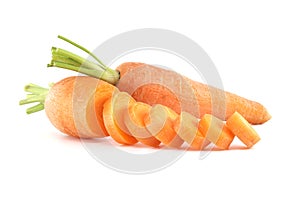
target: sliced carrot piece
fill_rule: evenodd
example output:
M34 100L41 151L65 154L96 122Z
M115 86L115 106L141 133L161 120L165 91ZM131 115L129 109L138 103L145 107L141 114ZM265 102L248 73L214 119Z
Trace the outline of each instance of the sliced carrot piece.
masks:
M137 143L137 140L132 136L121 130L116 123L113 116L113 97L108 100L105 103L103 107L103 118L106 129L110 136L117 142L121 144L131 145Z
M173 123L178 116L178 114L174 111L165 106L158 104L152 107L149 114L145 119L145 122L147 130L157 139L167 146L179 148L182 144L184 142L177 134L173 128Z
M181 137L177 135L177 132L176 135L173 139L171 143L168 145L171 147L175 147L179 148L184 142L184 141ZM172 120L172 125L174 131L174 124L179 115L172 109L168 107L164 107L167 109L168 113L168 117Z
M124 92L119 92L118 94L114 95L113 102L113 116L115 120L115 121L120 129L130 135L131 135L126 125L125 126L124 117L126 115L128 115L129 111L129 107L135 103L136 102L128 93Z
M226 124L233 133L249 148L250 148L260 140L260 138L256 131L254 129L244 117L237 112L236 112L227 120Z
M199 119L188 113L183 111L174 122L174 129L181 138L189 144L192 149L199 150L203 149L203 148L209 144L209 141L205 139L205 138L202 134L198 129Z
M120 92L119 91L115 86L114 86L105 82L104 83L106 84L102 84L100 85L105 85L105 87L97 87L92 97L89 101L86 114L87 121L91 129L95 132L100 132L99 128L100 129L101 129L105 136L109 136L109 134L106 129L104 124L103 117L103 104L110 98Z
M201 119L198 128L201 133L211 142L215 144L218 147L222 149L228 149L234 138L234 135L230 130L224 123L223 121L209 114L205 114Z
M150 105L144 103L138 102L132 104L129 108L129 112L128 113L124 113L124 121L129 131L137 140L146 145L154 147L157 147L161 142L154 137L152 135L147 129L144 121L145 119L149 114L151 107Z

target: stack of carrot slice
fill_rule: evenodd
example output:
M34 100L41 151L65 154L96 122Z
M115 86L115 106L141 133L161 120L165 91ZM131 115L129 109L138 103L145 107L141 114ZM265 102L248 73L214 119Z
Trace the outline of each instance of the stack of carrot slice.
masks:
M111 136L115 140L121 144L126 144L128 145L140 142L148 146L157 147L161 144L171 147L180 148L185 141L191 149L200 150L205 148L208 144L212 143L217 147L221 149L228 149L236 135L249 149L260 140L259 136L250 124L245 120L243 116L236 112L225 122L210 114L206 114L200 119L186 112L177 113L168 107L158 104L151 106L145 103L137 102L128 94L124 92L119 92L114 95L104 105L103 113L104 123L107 131ZM123 140L118 139L122 136Z

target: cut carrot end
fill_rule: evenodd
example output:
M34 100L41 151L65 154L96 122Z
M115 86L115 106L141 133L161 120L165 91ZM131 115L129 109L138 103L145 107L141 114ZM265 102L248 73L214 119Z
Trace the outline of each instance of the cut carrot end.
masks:
M215 144L218 148L224 149L228 149L234 138L234 134L228 128L224 123L223 121L209 114L205 114L201 119L201 120L198 127L199 131L210 141Z
M227 120L226 124L231 131L249 148L250 148L260 140L260 138L256 131L254 129L244 117L237 112L236 112Z

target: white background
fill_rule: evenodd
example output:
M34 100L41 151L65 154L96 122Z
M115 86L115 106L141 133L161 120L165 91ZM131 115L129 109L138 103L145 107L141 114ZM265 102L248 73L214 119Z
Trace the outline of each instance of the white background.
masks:
M297 1L231 1L174 1L68 1L12 1L0 2L1 93L0 184L0 199L85 199L123 198L140 199L175 198L252 199L262 198L299 199L299 134L299 74L296 69L300 67L300 6ZM199 161L199 152L187 152L181 159L171 166L156 173L144 175L129 175L116 172L101 165L88 154L78 140L66 137L53 128L43 112L28 116L25 113L25 107L18 107L18 101L24 97L23 85L30 82L45 85L49 82L58 80L73 73L56 69L47 69L46 65L50 59L50 49L54 44L77 52L73 48L59 41L56 37L59 33L76 41L92 50L107 39L117 34L134 29L148 27L170 29L183 34L195 41L206 51L214 62L221 76L225 89L245 97L259 101L267 107L273 117L268 123L255 127L262 139L252 150L236 150L211 152L207 158Z

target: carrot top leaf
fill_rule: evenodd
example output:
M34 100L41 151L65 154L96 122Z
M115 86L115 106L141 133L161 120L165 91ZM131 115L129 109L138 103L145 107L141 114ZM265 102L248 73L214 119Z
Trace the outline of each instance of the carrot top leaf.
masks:
M76 47L77 47L87 53L95 59L100 65L106 69L107 68L108 68L102 61L91 52L89 50L78 44L60 35L58 35L58 38L63 40L75 46Z
M63 40L82 50L87 53L97 61L97 63L95 63L77 55L63 49L52 47L52 59L48 67L57 67L72 70L78 72L97 78L101 79L108 82L112 84L116 84L118 81L120 77L120 73L119 72L108 67L98 58L91 52L82 46L64 37L59 35L58 38Z
M37 104L31 107L26 110L26 113L29 114L40 111L44 109L44 105L45 99L49 91L49 89L31 83L31 84L26 85L24 88L25 91L28 92L26 99L24 99L19 101L19 105L23 105L28 104L37 103ZM51 88L53 84L49 84L49 85Z

